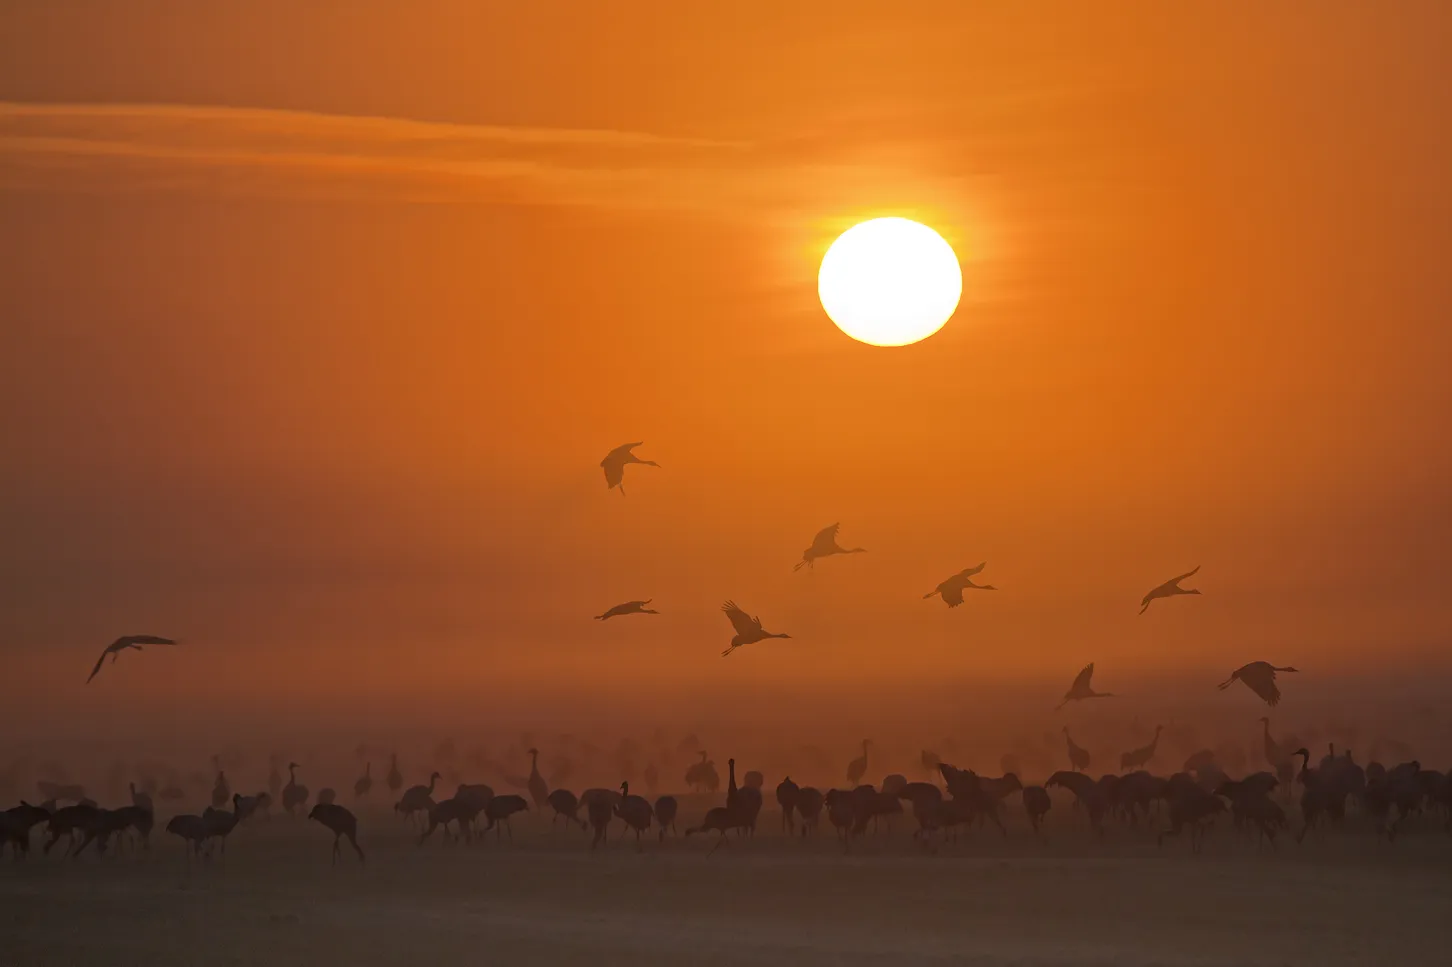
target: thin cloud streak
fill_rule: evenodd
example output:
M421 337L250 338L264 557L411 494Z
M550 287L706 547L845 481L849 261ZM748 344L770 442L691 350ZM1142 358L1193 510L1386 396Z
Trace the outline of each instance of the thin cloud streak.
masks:
M936 199L956 194L952 182L898 161L824 149L804 158L800 145L682 138L632 131L487 126L264 109L173 105L0 104L0 190L37 189L150 190L229 189L236 193L319 197L347 195L377 199L507 203L707 212L722 215L798 210L849 192L866 194L876 184L916 183Z

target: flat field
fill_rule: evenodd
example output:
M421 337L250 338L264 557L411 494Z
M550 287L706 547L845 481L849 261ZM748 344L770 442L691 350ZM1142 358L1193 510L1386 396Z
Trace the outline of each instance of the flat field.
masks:
M70 861L56 855L0 864L0 964L18 967L155 967L486 964L539 965L755 965L1036 964L1408 965L1452 963L1452 841L1431 821L1390 845L1359 827L1271 850L1239 838L1223 818L1199 856L1172 839L1158 850L1152 831L1112 828L1102 841L1082 830L1069 808L1058 803L1041 840L1014 824L1008 837L981 829L931 855L912 843L907 827L857 840L847 855L828 828L806 841L780 835L775 813L762 815L762 833L706 856L710 839L646 841L642 852L617 822L608 845L592 854L583 831L552 830L535 814L516 816L513 842L416 846L401 819L359 811L366 868L348 850L335 868L330 863L331 833L314 823L280 817L245 824L232 837L225 860L187 862L180 842L157 829L150 852ZM687 800L681 815L699 818L707 803Z

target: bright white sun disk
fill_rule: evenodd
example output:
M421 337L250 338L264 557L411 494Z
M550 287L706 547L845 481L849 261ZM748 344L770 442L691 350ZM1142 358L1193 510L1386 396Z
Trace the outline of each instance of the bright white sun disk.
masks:
M827 250L819 270L819 297L828 316L844 333L862 342L878 346L901 346L915 343L937 332L950 319L962 295L962 273L953 248L930 227L904 218L889 217L865 221L844 232Z

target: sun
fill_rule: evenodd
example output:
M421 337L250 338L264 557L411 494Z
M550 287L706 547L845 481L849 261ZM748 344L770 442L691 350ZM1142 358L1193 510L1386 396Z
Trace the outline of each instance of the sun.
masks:
M819 272L818 286L820 301L828 316L844 333L856 340L876 346L903 346L921 341L938 331L952 317L962 294L962 272L952 247L933 228L905 218L885 217L862 222L842 233L825 252Z

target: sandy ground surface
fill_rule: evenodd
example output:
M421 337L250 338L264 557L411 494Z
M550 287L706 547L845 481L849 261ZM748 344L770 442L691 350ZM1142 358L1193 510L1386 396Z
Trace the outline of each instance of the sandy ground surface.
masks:
M349 852L335 869L329 863L331 835L317 824L279 818L242 827L233 837L225 862L187 863L179 841L158 831L151 854L71 861L50 857L0 865L0 964L27 967L111 965L411 965L452 962L567 965L886 964L1034 965L1039 964L1399 965L1452 963L1452 839L1427 827L1389 846L1362 832L1269 852L1219 829L1198 857L1182 842L1157 850L1151 833L1115 830L1101 843L1079 830L1065 810L1043 841L1016 827L1008 840L982 831L934 856L915 848L904 829L863 841L847 856L827 832L806 843L767 833L706 858L707 840L648 842L643 852L618 837L594 855L583 832L552 832L534 815L517 817L515 843L415 848L398 819L364 814L361 839L370 856L362 869Z

